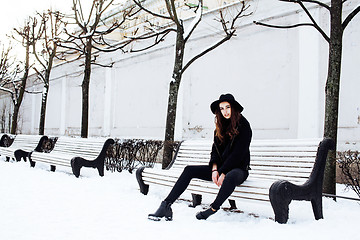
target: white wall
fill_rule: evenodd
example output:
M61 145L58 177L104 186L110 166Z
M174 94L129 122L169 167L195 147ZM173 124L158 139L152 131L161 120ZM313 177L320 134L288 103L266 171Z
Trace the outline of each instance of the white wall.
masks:
M269 23L278 24L293 24L308 19L302 13L294 14L295 4L289 4L274 0L253 1L254 15L242 20L235 37L218 48L195 62L184 74L180 89L177 116L176 139L201 138L212 138L214 126L214 117L210 111L209 105L223 93L231 92L244 107L244 114L252 125L254 138L299 138L322 137L324 113L324 89L327 73L328 44L313 28L302 28L282 30L263 27L252 24L254 20L261 21L273 16ZM167 40L153 50L135 54L109 53L100 55L99 60L103 63L116 62L112 68L93 67L91 78L90 99L89 136L103 136L163 139L166 117L168 90L168 85L171 79L174 57L174 36L170 36ZM360 69L357 65L360 61L359 31L360 18L358 15L345 31L343 62L340 97L339 142L343 148L358 148L360 140L360 101L358 96ZM45 133L49 135L79 135L81 119L81 69L78 62L58 66L53 70L48 103ZM220 36L216 29L221 26L214 20L215 14L209 14L204 17L194 38L187 47L186 60L217 40ZM22 107L24 112L22 132L37 133L40 104L40 96L26 96L26 102ZM312 12L323 27L327 28L328 15L324 10L313 9Z

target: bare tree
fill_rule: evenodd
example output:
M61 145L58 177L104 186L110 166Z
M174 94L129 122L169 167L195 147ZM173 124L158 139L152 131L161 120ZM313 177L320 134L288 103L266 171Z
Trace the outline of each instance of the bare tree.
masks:
M91 71L91 65L93 64L104 67L112 67L112 63L109 65L103 65L96 62L96 56L93 51L102 51L106 52L115 51L124 47L124 45L119 46L113 45L106 40L105 36L111 33L122 25L127 17L133 14L134 7L123 10L122 19L108 23L108 21L102 19L104 12L113 4L114 0L93 0L87 17L84 13L82 5L80 0L73 0L73 13L72 20L75 22L68 23L68 26L72 26L69 24L75 24L76 28L72 34L67 28L65 30L68 37L66 40L62 40L60 44L61 47L69 49L73 55L78 55L77 59L84 58L84 74L82 84L82 110L81 133L81 137L87 138L88 134L89 96L89 91Z
M12 48L10 43L8 46L1 45L0 62L0 90L8 93L9 91L9 80L10 80L12 76L11 75L12 71L11 67L14 63L14 59L10 55ZM7 109L7 108L6 104L3 104L1 111L1 117L0 121L1 125L1 132L10 132L11 127L11 123L10 118L11 118L10 109ZM8 122L8 116L10 117ZM9 123L9 127L8 125L7 123Z
M10 61L12 60L11 59L10 52L12 48L10 44L7 47L3 45L1 45L0 68L0 82L2 83L6 82L9 78L11 65L14 63Z
M203 0L198 0L197 4L187 5L195 11L195 16L192 22L189 26L185 27L184 22L179 16L178 9L175 4L175 0L165 0L164 3L166 7L166 13L163 14L155 12L145 7L146 1L133 0L139 8L155 17L169 21L168 27L154 25L149 23L149 27L150 33L144 34L140 36L134 36L130 39L140 40L147 39L155 39L152 45L140 50L132 50L133 52L147 49L162 42L167 35L172 32L176 33L175 52L175 57L172 75L172 81L170 82L168 100L167 114L165 134L164 149L162 167L166 168L171 161L173 149L175 124L178 94L178 92L183 74L195 61L221 45L235 35L236 29L235 23L240 18L251 15L253 13L246 13L249 7L250 6L243 1L239 2L240 9L232 19L225 19L223 12L223 10L219 10L219 16L218 20L220 24L221 28L220 28L224 35L221 39L191 58L186 62L184 62L184 57L186 46L202 19L203 11Z
M35 57L37 64L33 68L37 74L38 78L44 83L42 94L39 129L39 134L44 136L46 110L47 100L49 88L49 84L50 76L53 65L54 60L59 53L57 43L58 45L59 37L65 24L62 20L64 15L57 11L53 12L49 10L47 12L39 13L37 14L37 18L32 18L30 33L30 35L32 46L32 53Z
M332 138L337 143L338 115L339 92L341 69L342 48L343 42L343 34L345 29L352 20L360 11L360 6L358 6L342 21L343 6L348 0L331 0L330 5L324 2L313 0L281 0L279 1L294 3L298 4L308 17L311 22L298 24L287 26L280 26L256 22L255 23L263 26L286 29L304 26L309 26L314 27L329 44L329 51L328 72L325 90L326 95L325 100L325 112L324 133L324 137ZM325 170L325 174L323 190L325 193L332 194L336 194L335 182L336 184L336 149L333 151L329 151ZM313 17L307 7L304 3L312 3L328 11L330 16L330 35L327 34L325 30L322 29Z
M19 36L19 41L25 49L25 61L18 64L14 67L7 70L6 77L1 80L0 90L4 91L11 94L11 98L14 105L11 124L11 128L10 133L15 134L17 130L18 117L21 104L23 100L24 95L28 76L30 67L29 60L29 49L31 44L30 37L30 19L25 21L24 26L20 28L13 30L16 32L16 36L13 36L13 39L17 40ZM5 53L9 55L9 52Z

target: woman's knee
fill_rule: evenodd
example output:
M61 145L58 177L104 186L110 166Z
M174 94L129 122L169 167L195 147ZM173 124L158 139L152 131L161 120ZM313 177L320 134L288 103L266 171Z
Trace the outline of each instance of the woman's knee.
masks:
M199 171L197 166L196 166L189 165L185 167L183 171L183 174L187 176L196 176L198 172Z
M195 172L195 168L194 167L196 166L194 166L189 165L185 167L183 171L185 173L191 173Z
M235 185L239 185L245 181L247 177L247 176L246 172L240 169L234 169L232 170L226 174L224 181L229 182L230 182Z
M189 165L184 168L182 175L183 175L189 178L199 178L205 180L211 180L211 169L209 166L205 165Z

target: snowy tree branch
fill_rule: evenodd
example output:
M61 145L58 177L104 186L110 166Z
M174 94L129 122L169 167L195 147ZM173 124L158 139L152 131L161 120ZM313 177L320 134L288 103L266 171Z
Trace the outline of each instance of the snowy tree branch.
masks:
M191 35L194 31L198 25L201 21L202 16L203 12L203 1L201 0L199 0L199 5L196 11L196 16L193 20L189 27L188 26L189 31L186 31L184 34L184 40L186 43L191 36Z

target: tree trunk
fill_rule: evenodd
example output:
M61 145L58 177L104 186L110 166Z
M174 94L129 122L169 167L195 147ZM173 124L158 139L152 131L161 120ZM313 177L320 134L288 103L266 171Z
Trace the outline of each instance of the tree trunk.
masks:
M81 137L83 138L87 138L88 136L88 125L89 105L89 88L90 84L91 66L91 57L92 43L91 39L87 39L87 43L85 51L85 65L84 76L82 84L82 112L81 133Z
M56 54L57 45L55 43L54 48L49 58L49 60L45 74L45 78L44 87L42 95L42 102L40 116L39 131L39 135L44 135L45 127L46 112L47 100L49 89L50 83L49 85L50 79L50 74L52 69L53 63L53 59L55 58Z
M164 149L162 167L164 169L169 165L172 160L173 149L174 137L175 125L176 117L177 101L179 86L179 84L175 82L171 82L170 84L168 102L167 116L165 134Z
M331 24L330 35L329 56L328 75L326 85L325 113L324 136L331 138L337 143L338 115L339 95L341 67L342 49L342 39L343 35L342 20L342 0L331 0ZM336 147L335 150L329 152L325 169L325 172L323 188L323 192L336 195Z
M29 39L27 39L26 42L26 48L25 63L25 67L23 76L21 81L21 85L19 89L17 90L19 91L18 95L14 96L16 99L16 101L14 101L14 110L12 118L12 122L10 134L16 134L17 129L18 117L19 112L20 108L23 98L26 86L26 82L28 77L29 69Z
M17 126L18 116L20 105L16 104L14 106L13 116L12 114L11 130L10 133L12 134L16 134Z
M45 83L42 95L41 108L40 116L39 131L39 135L44 135L45 125L46 112L47 100L49 88L49 85Z
M175 58L175 62L173 72L172 80L170 84L169 91L168 104L166 124L165 134L164 149L162 165L163 170L169 165L172 160L173 147L176 116L177 103L178 93L182 76L183 58L184 57L185 43L183 36L184 33L183 26L178 26L177 31L176 47Z

